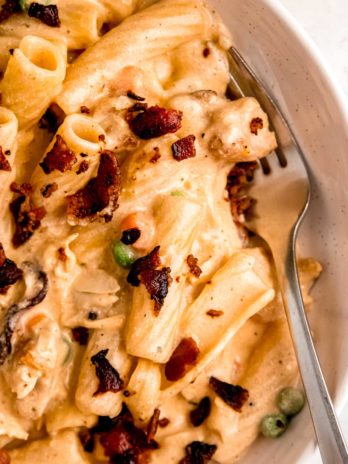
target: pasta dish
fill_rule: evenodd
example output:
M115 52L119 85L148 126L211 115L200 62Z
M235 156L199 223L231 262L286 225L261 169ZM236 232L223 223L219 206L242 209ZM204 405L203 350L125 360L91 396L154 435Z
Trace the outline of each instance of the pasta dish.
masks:
M242 222L253 201L245 190L260 159L276 149L276 137L269 127L267 116L254 98L230 99L225 95L229 80L227 51L231 45L230 35L212 8L201 0L37 0L0 0L0 206L0 311L0 464L75 464L98 463L135 464L197 464L238 462L260 432L274 438L284 432L291 417L303 407L302 394L297 390L298 370L285 315L269 255L247 231ZM309 258L298 262L305 304L310 304L309 288L320 273L320 264Z

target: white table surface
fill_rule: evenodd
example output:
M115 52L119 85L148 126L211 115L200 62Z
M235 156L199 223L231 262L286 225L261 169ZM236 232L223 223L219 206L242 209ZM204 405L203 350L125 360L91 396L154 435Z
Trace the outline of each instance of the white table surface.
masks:
M333 74L345 92L348 105L348 0L278 0L288 9L309 34L319 48ZM340 422L346 438L348 442L348 403L340 415ZM305 464L320 464L322 463L319 453Z

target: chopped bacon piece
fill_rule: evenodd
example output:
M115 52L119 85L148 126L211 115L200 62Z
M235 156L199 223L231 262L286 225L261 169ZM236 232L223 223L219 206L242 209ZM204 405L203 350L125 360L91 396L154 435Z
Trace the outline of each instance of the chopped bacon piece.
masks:
M72 331L73 340L80 344L82 346L83 346L87 345L89 337L89 332L88 328L84 327L75 327L77 328L73 328Z
M51 132L56 132L58 128L64 120L66 115L65 115L64 111L60 108L58 104L52 103L42 117L39 122L39 127L42 129L46 129Z
M191 158L196 156L196 151L194 143L195 141L195 136L193 135L189 135L173 143L171 149L172 147L172 152L173 156L176 161L181 161L186 159Z
M198 441L194 441L185 447L186 457L181 460L178 464L208 464L213 456L217 449L217 446L213 444L213 445Z
M51 5L45 5L38 3L34 2L29 5L28 13L29 17L33 17L39 20L45 24L51 27L60 27L61 23L59 17L58 9L57 5L49 4Z
M206 314L211 317L214 318L222 316L225 313L221 310L219 310L211 309L207 311Z
M183 338L172 354L171 357L165 366L165 375L168 381L176 381L182 378L193 366L197 364L198 357L200 352L195 340L191 338Z
M149 254L143 257L137 259L132 265L127 277L127 282L134 286L139 286L141 282L139 275L144 271L154 269L160 266L161 262L159 254L160 246L156 246Z
M143 97L141 97L137 95L131 90L130 89L127 93L128 98L138 101L145 101L145 98Z
M177 131L181 128L182 112L172 109L167 109L156 106L151 106L153 107L144 108L134 117L134 110L128 111L127 120L132 131L140 138L145 140L162 136L169 133L173 133Z
M131 229L124 230L122 233L121 242L125 244L126 245L131 245L135 243L140 237L141 235L141 231L137 228L129 228Z
M127 277L127 282L134 286L138 286L143 283L150 295L151 299L155 301L154 310L155 315L158 315L168 293L168 288L172 280L170 274L170 267L164 267L160 270L156 269L161 263L159 255L160 246L157 246L147 255L135 261L132 266Z
M9 18L16 12L20 10L20 8L18 0L5 0L5 2L1 5L0 14L0 23L1 23Z
M6 450L0 450L0 464L10 464L10 455L8 454Z
M243 226L244 218L243 216L246 210L250 208L256 201L244 193L245 189L250 181L252 181L254 175L254 171L258 168L258 164L255 160L251 162L244 162L236 163L229 173L227 179L227 183L226 187L230 204L232 216L242 239L246 242L247 238L247 233L245 227Z
M59 247L57 251L58 257L58 259L63 262L66 262L68 258L65 251L64 247L60 247L60 249Z
M78 434L81 444L85 452L92 453L94 449L94 445L95 446L93 433L87 428L83 428Z
M152 442L156 435L159 423L160 411L158 408L156 408L148 424L146 433L147 437L147 440L149 443Z
M190 412L190 420L193 426L196 427L200 426L208 417L210 413L211 409L211 402L209 396L206 396L201 400L196 408Z
M30 194L33 190L33 188L31 184L30 183L26 183L18 184L16 182L12 182L10 185L10 190L15 193L17 193L21 195L26 195Z
M7 258L2 245L0 242L0 294L5 294L10 286L14 284L21 278L23 274L22 270L18 268L16 264L11 260Z
M100 218L107 222L111 219L113 213L116 208L120 190L120 170L116 156L113 152L107 150L101 153L97 176L89 180L88 183L74 194L67 197L68 206L67 213L71 218L84 219L88 219L90 222ZM107 212L103 211L107 208Z
M154 155L150 158L150 162L154 164L158 162L157 161L161 158L161 154L159 149L158 147L154 147Z
M254 117L250 123L250 130L252 134L257 135L258 135L258 130L261 130L263 127L263 121L261 118L257 117L255 119Z
M147 290L150 295L151 299L155 301L154 308L154 312L157 317L160 311L168 292L169 284L172 282L170 274L171 269L169 267L165 267L160 270L152 269L142 271L140 275L141 281L145 286Z
M44 198L49 198L58 188L58 184L55 182L51 183L44 186L39 190Z
M147 464L150 451L159 447L154 440L149 441L147 435L142 429L138 428L134 425L133 418L128 409L124 406L119 416L111 420L111 424L105 423L106 427L98 424L96 428L106 428L107 430L100 433L100 443L104 449L105 456L109 457L111 463L130 464Z
M105 349L106 350L102 350L95 355L91 357L91 362L96 368L96 374L99 380L99 385L97 390L93 396L110 391L116 393L123 389L124 383L120 376L118 372L110 363L106 358L106 356L109 350Z
M159 427L164 428L168 426L170 422L170 420L168 418L164 417L165 418L160 419L158 423Z
M88 161L84 160L79 164L78 170L77 168L76 174L78 175L87 171L89 167L89 165Z
M7 171L11 171L11 166L7 159L6 158L5 154L4 154L1 145L0 147L0 170Z
M241 412L242 407L249 397L249 392L245 389L238 385L234 385L221 381L214 377L210 377L209 381L209 385L218 396L228 405L237 412Z
M52 148L46 155L44 159L40 164L40 165L45 173L48 174L55 170L59 170L62 173L72 169L73 165L78 161L75 154L68 146L64 140L60 135L56 135L56 140Z
M203 54L204 58L206 58L210 55L210 51L209 47L205 47L203 50Z
M10 203L10 210L13 216L15 224L15 231L12 239L12 243L16 248L25 243L41 225L41 221L46 213L45 208L41 207L35 208L29 197L25 195L21 195Z
M198 278L201 275L202 271L198 264L198 259L196 258L191 254L189 256L188 254L187 260L186 260L191 273L192 274L196 277Z

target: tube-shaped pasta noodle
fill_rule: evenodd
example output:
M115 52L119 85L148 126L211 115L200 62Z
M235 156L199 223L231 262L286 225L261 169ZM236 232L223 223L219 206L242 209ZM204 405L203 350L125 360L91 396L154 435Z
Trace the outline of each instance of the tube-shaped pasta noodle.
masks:
M0 147L10 166L11 171L4 170L0 170L0 183L1 187L0 196L0 204L5 204L6 200L5 200L10 194L8 187L15 174L14 169L14 162L16 147L16 140L18 125L17 119L14 113L6 108L0 106ZM8 211L3 207L0 214L0 223L2 223L5 215ZM2 224L2 227L9 228L10 221L6 221L6 224Z
M39 440L33 441L23 447L15 449L9 452L11 464L28 464L39 463L60 464L64 463L75 464L89 464L90 461L83 449L80 441L76 432L70 430L61 432L51 437Z
M92 47L86 50L70 67L62 91L56 100L59 105L67 114L76 112L82 104L91 104L108 86L122 68L147 60L166 52L195 37L202 37L211 35L212 16L200 0L163 0L128 18L117 27L105 35ZM104 66L99 65L101 59Z
M84 414L96 414L102 416L109 416L114 417L120 413L122 406L122 402L124 398L120 392L108 392L95 394L98 389L99 383L96 373L96 369L91 361L91 357L103 350L108 350L107 359L110 363L117 371L122 379L125 380L131 366L131 361L124 349L121 337L118 331L111 329L97 329L93 334L88 344L81 367L75 398L76 405Z
M259 424L263 416L274 411L275 394L283 388L294 385L298 378L298 371L296 359L286 319L271 323L263 336L260 344L250 358L247 370L238 383L249 391L249 400L243 407L242 411L239 415L238 430L228 441L224 447L219 447L214 458L218 459L223 457L225 461L228 452L228 462L237 462L246 448L256 439L259 433Z
M20 126L24 126L35 123L40 117L53 99L59 92L65 76L66 64L60 48L47 40L34 36L25 36L20 43L19 47L15 50L8 63L1 86L2 97L4 106L12 110L17 116Z
M255 258L243 252L237 252L215 273L210 282L206 284L199 296L184 313L180 331L182 338L191 337L195 340L200 351L199 363L194 367L181 379L165 389L164 394L174 395L198 375L198 373L222 351L226 345L245 322L274 298L274 290L263 281L253 269ZM211 318L207 313L210 309L222 311L218 317Z
M52 434L64 429L76 427L86 427L91 428L96 424L97 420L97 416L93 414L86 414L79 410L72 401L68 399L55 409L49 412L46 417L46 426L48 433Z
M150 361L143 359L139 359L137 366L134 371L127 386L127 391L129 392L129 396L125 397L125 401L131 412L134 418L140 425L146 423L151 417L158 404L161 382L161 373L159 365Z
M23 439L27 439L28 434L23 425L24 420L18 417L18 413L14 410L12 396L10 392L5 385L5 383L1 378L0 401L0 436L7 436L11 438Z
M178 283L176 277L187 270L186 259L189 253L200 222L202 208L199 204L182 197L170 196L164 198L157 212L157 226L156 235L160 249L160 255L162 264L171 268L171 275L173 279L163 305L157 316L154 311L154 302L143 285L134 288L132 306L128 319L126 330L126 347L128 352L133 355L149 359L155 362L166 362L171 354L181 312L181 306L182 288L185 282L185 276L181 275Z
M57 135L61 137L68 147L75 155L76 161L71 170L63 172L56 169L46 174L40 164L36 167L30 182L35 186L34 201L38 204L42 204L48 213L53 213L66 204L65 196L72 194L85 185L88 179L92 177L96 170L99 159L99 153L103 145L99 137L106 135L101 126L88 116L78 114L67 116L59 128L56 134L43 156L41 160L44 160L48 152L52 150L57 140ZM41 190L47 186L55 183L57 187L57 193L53 192L49 197L43 197ZM80 163L84 161L88 162L88 170L77 175Z

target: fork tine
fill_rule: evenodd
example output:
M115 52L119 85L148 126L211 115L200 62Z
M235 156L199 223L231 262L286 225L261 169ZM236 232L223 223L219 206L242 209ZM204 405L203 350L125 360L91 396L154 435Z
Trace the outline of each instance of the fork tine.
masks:
M277 135L278 147L276 153L281 167L286 167L288 163L285 154L286 148L294 144L298 147L288 124L277 106L265 87L237 50L233 47L231 47L228 54L229 60L231 81L229 86L229 90L235 97L253 96L258 100L261 106L268 115L270 120L270 125Z

